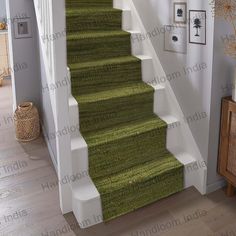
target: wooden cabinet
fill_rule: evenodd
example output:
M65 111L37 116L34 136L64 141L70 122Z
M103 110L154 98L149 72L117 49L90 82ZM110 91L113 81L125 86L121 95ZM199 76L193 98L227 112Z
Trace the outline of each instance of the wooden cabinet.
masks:
M9 65L8 48L8 41L7 32L1 32L0 30L0 75L7 76L9 75Z
M229 196L233 196L236 185L236 102L235 102L230 98L232 97L226 97L228 98L223 98L222 102L222 106L221 129L220 143L219 154L219 162L218 169L220 174L225 177L228 183L227 194Z

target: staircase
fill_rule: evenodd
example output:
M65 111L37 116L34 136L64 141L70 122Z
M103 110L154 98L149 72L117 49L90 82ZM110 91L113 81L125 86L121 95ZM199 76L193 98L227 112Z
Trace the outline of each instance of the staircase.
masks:
M72 94L79 106L80 131L88 146L89 174L100 195L102 203L103 220L106 221L139 208L183 189L183 166L166 148L166 136L167 124L155 115L153 111L154 95L154 89L142 81L141 60L131 55L131 34L122 30L122 11L112 7L112 1L107 1L100 5L100 0L84 2L67 0L67 51L69 67L71 72L71 80Z
M201 160L201 156L188 127L181 119L182 113L173 93L167 82L163 84L152 84L151 82L155 76L164 73L156 55L149 41L136 43L130 38L136 38L144 29L132 2L128 0L66 0L67 61L71 85L68 92L68 114L70 127L81 127L70 135L71 145L71 156L61 157L65 165L55 166L59 171L59 179L63 177L63 173L69 173L73 176L80 176L78 180L68 184L69 188L61 188L60 193L63 213L73 211L82 229L93 225L110 220L180 191L190 186L195 186L201 193L205 194L206 168L195 168Z

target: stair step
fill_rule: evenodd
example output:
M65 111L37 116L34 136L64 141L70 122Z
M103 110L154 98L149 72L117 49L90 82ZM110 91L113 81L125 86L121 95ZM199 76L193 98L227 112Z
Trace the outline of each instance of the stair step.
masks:
M158 115L161 119L165 121L168 125L174 124L180 121L175 117L170 115ZM161 85L159 88L161 89Z
M122 85L123 86L132 82L142 81L142 77L141 60L135 57L131 56L124 57L119 57L110 59L106 59L92 62L78 63L73 64L69 65L71 74L72 92L74 94L83 94L97 92L106 90L110 88L116 88Z
M179 161L175 159L173 155L170 153L153 161L142 164L108 177L99 179L94 179L95 184L101 196L103 209L103 216L105 222L118 216L122 215L156 201L173 194L182 190L184 182L183 165Z
M167 124L153 114L152 116L133 122L129 122L96 132L87 133L83 135L89 148L89 174L95 178L113 174L136 165L164 156L169 152L166 149L166 130ZM112 162L112 168L109 168L111 164Z
M188 166L194 164L196 161L192 156L187 153L183 152L179 152L179 153L175 155L176 159L180 161L178 162L181 162L184 166Z
M93 182L89 176L82 178L74 184L73 183L72 192L73 192L72 199L72 204L73 212L81 228L86 228L99 223L102 223L103 219L102 214L102 208L101 204L100 195L97 190Z
M145 118L147 119L138 120L134 122L133 121L122 124L109 128L100 130L96 132L94 132L86 133L86 139L88 143L89 141L89 146L92 147L99 145L101 145L123 139L129 137L134 138L134 136L141 135L147 132L151 132L150 136L151 135L154 136L161 133L162 130L167 128L167 124L162 120L153 114L152 116Z
M101 197L90 178L89 177L87 178L82 178L78 181L76 182L77 186L74 186L73 189L74 213L78 221L78 222L82 222L86 219L90 219L90 224L88 225L81 225L82 228L86 228L95 224L99 223L103 221L102 215L101 202ZM189 183L185 183L185 188L192 186L192 184L191 186L191 180L189 181L189 178L191 178L188 174L188 173L192 174L192 169L188 167L193 164L196 163L195 159L190 155L187 153L178 153L175 157L184 165L185 171L185 176L187 174L185 177L185 181L189 182L190 182L190 185ZM94 218L94 214L95 216L99 216L101 217L96 217L96 219L100 219L100 222L98 222ZM193 179L195 177L196 179L196 176L192 176Z
M138 82L122 87L116 88L100 92L76 96L74 95L79 105L80 124L81 132L95 131L116 125L122 123L130 121L134 121L148 116L153 114L153 97L154 91L152 87L142 82Z
M131 54L131 48L130 33L121 30L117 31L110 31L92 32L78 33L68 34L67 37L68 59L69 64L85 62L117 57L130 56Z
M99 8L106 7L112 7L113 5L113 0L82 0L66 0L66 7L69 8L85 8L89 7L91 8L95 7Z
M206 176L205 163L202 161L197 160L192 156L190 154L180 150L179 151L177 147L176 152L174 149L173 152L175 154L175 158L184 165L184 188L188 188L194 185L196 187L200 187L198 182L199 176L203 182Z
M66 14L67 16L67 32L71 32L92 31L97 30L101 31L120 30L122 27L122 11L117 9L109 8L77 8L73 7L71 8L67 8Z

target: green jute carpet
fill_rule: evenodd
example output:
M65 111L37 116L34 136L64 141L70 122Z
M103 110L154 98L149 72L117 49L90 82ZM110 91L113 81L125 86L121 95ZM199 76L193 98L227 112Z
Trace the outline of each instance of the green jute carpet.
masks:
M66 0L67 8L67 38L68 62L71 72L71 82L73 96L77 99L79 106L80 130L88 145L89 157L89 173L101 196L104 222L110 220L168 196L182 190L184 174L182 165L166 148L166 142L167 124L153 113L154 93L153 88L142 82L141 61L137 58L131 55L131 45L130 34L121 30L122 24L122 12L112 7L112 0Z

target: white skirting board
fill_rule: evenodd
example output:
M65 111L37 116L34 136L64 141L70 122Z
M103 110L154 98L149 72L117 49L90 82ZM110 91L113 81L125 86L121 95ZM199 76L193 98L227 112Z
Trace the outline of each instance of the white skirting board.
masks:
M222 180L218 180L217 182L207 185L207 194L211 193L220 189L226 186L227 183L226 182L224 179L220 179Z

